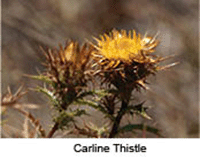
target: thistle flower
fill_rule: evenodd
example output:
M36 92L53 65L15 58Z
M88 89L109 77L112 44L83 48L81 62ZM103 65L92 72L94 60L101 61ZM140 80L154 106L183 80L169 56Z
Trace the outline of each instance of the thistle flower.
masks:
M154 48L158 45L158 41L151 37L143 37L145 38L141 39L141 35L139 33L137 37L135 30L127 32L124 30L118 31L114 29L110 34L110 37L106 34L103 35L105 36L100 36L101 40L95 38L95 39L98 43L97 47L96 45L97 50L99 50L100 54L106 58L111 60L122 61L126 63L130 63L133 61L140 63L148 62L154 60L148 57L149 53L154 52Z
M100 35L100 39L94 38L97 42L98 45L92 44L97 50L93 53L93 57L96 63L95 65L100 67L97 72L105 77L105 81L109 82L116 86L119 90L127 92L127 89L129 93L135 88L139 89L141 87L146 88L145 83L146 77L151 74L155 74L158 69L158 63L164 59L152 54L155 50L155 49L159 42L155 37L150 37L144 36L142 39L140 34L136 35L135 30L127 32L124 30L118 31L114 29L109 35L105 34L104 35Z
M92 50L93 52L93 47L87 44L85 44L81 47L79 46L77 42L70 41L69 40L64 48L60 45L59 49L50 50L50 49L46 52L45 53L46 57L46 61L45 65L47 69L45 73L45 78L46 76L49 80L52 86L53 86L52 91L54 91L53 94L57 100L58 105L59 109L60 107L65 110L68 105L75 99L77 95L83 88L87 83L89 80L90 74L89 70L90 70L90 57Z
M56 82L61 81L65 81L65 83L69 83L75 80L81 85L86 82L81 80L85 80L84 76L88 73L87 71L89 67L89 57L92 51L93 50L91 46L88 46L88 44L84 44L81 48L77 42L69 41L66 44L65 48L64 48L60 45L60 49L49 50L46 54L46 58L47 60L46 65L49 70L50 71L47 71L50 75L55 77ZM58 73L60 75L57 77Z
M154 74L159 70L167 68L168 67L161 67L157 64L166 59L166 58L159 57L153 54L159 42L156 38L156 36L152 37L147 37L146 35L142 38L140 34L136 34L135 30L126 32L125 30L118 31L114 29L108 34L100 35L100 39L94 38L98 44L92 44L96 50L92 53L95 64L92 66L96 66L97 69L96 74L99 74L102 79L103 79L102 84L107 83L116 87L119 93L121 102L121 106L117 112L117 114L114 118L114 122L109 136L110 138L114 137L118 133L121 120L124 115L132 109L137 110L137 105L132 106L129 104L131 99L131 94L134 89L139 90L142 88L147 89L146 85L146 80L149 75ZM138 106L144 111L139 111L140 115L146 114L144 109L143 103ZM113 112L111 110L111 115Z

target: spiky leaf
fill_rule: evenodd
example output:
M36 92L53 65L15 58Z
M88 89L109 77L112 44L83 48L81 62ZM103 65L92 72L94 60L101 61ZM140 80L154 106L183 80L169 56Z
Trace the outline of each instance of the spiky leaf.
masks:
M129 124L124 126L120 128L119 127L118 133L127 132L129 132L135 130L144 130L145 127L145 130L149 132L157 135L161 137L162 137L160 134L158 129L150 126L145 126L142 124Z

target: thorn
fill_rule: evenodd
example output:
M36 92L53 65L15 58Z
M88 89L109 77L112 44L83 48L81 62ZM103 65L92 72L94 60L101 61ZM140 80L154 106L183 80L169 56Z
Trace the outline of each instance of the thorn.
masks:
M158 36L160 33L160 31L157 31L157 32L154 36L151 41L155 41Z
M9 85L7 88L9 96L10 95L12 95L12 93Z
M172 55L168 55L170 56L163 57L157 60L160 62L171 58L177 56L174 54Z
M150 88L146 86L144 82L142 80L138 80L137 83L141 86L147 90L151 89Z
M158 67L158 70L165 70L170 68L180 63L181 62L176 62L162 67Z

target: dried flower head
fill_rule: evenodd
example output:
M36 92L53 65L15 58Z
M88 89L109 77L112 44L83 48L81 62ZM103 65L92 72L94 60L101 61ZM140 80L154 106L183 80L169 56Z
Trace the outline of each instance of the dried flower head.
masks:
M124 30L118 31L114 29L109 35L105 34L104 35L100 35L100 39L95 38L97 45L92 44L97 50L93 53L93 57L96 62L95 66L96 65L100 67L98 73L102 73L106 80L112 83L118 88L123 91L124 91L129 87L131 91L134 88L139 88L139 86L145 87L145 81L146 77L150 74L154 74L158 67L157 64L164 59L152 54L155 48L158 44L158 40L154 37L147 37L141 38L140 34L136 35L135 30L127 32Z
M59 49L50 50L46 53L46 57L47 61L46 60L46 65L49 71L48 72L54 79L55 77L56 82L65 80L64 81L67 83L69 83L75 80L84 80L83 76L85 76L88 72L89 65L90 55L93 50L93 47L88 45L89 44L84 44L81 48L77 42L70 41L69 40L64 48L60 45ZM85 83L86 82L80 81L81 83Z
M50 48L46 53L45 51L46 58L46 62L45 64L47 69L45 73L45 76L51 81L53 88L54 92L52 92L58 100L61 103L57 104L59 105L64 109L72 102L77 95L87 83L89 81L90 71L90 55L94 48L90 45L86 44L84 44L81 48L77 42L69 41L65 44L67 45L63 48L61 44L59 49L50 50Z

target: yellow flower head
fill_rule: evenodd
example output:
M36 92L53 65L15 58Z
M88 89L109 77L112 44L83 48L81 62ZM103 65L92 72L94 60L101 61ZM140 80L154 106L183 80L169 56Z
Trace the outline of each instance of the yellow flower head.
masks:
M148 37L144 37L142 40L140 34L136 35L136 33L134 30L127 33L125 30L118 31L114 29L110 34L110 36L106 34L102 36L100 36L100 40L95 38L95 40L99 43L95 46L99 53L105 58L109 60L119 60L126 63L130 63L133 61L141 63L154 60L148 57L149 53L153 52L158 43L154 38Z
M99 70L96 72L107 81L113 84L122 91L126 90L129 86L131 89L135 88L139 88L140 86L145 87L145 83L146 77L150 75L155 73L158 67L157 65L161 60L161 58L151 54L155 48L158 44L158 40L155 39L155 37L150 37L144 36L142 39L140 34L136 34L135 30L126 32L125 30L118 31L114 29L110 34L104 34L100 36L100 39L95 38L97 45L91 44L97 49L93 53L93 58L96 63L92 66L97 66Z

